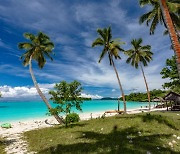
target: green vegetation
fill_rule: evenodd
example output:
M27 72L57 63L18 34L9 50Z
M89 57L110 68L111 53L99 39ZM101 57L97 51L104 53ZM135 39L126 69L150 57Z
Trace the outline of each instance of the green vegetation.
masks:
M143 45L141 45L143 41L142 38L138 38L140 39L134 39L131 41L132 49L126 51L126 53L128 56L128 58L126 62L131 64L131 65L137 69L140 67L138 66L140 66L144 80L147 92L148 99L149 105L149 110L151 109L150 98L150 94L148 85L146 79L145 74L143 68L143 66L148 66L148 64L152 59L153 52L152 54L151 50L151 46L149 45L141 46Z
M92 100L92 98L89 98L81 97L82 100L87 100L85 101Z
M25 133L24 135L29 144L29 150L36 151L43 154L58 153L147 153L148 151L152 153L180 153L180 140L177 139L177 136L180 136L180 125L179 116L179 112L153 112L151 113L145 113L133 115L121 115L113 117L94 119L87 121L83 121L75 124L71 124L68 128L62 127L54 127L36 130L30 131ZM173 147L170 147L172 143Z
M127 101L132 101L147 102L148 101L147 94L146 93L142 93L138 92L136 93L130 93L130 94L125 96ZM150 91L151 95L151 100L155 98L156 97L163 97L169 92L167 91L166 91L154 89L155 90ZM122 98L121 99L122 101Z
M36 35L34 35L30 33L24 33L24 37L29 41L27 42L23 42L18 44L19 49L22 49L26 51L21 57L22 60L23 58L23 65L25 66L29 65L29 68L32 79L36 89L38 93L46 105L49 110L52 109L51 105L43 94L38 85L32 69L32 60L35 60L38 64L38 65L41 70L44 66L46 62L46 61L45 57L50 58L52 61L53 59L51 56L54 46L53 42L51 42L50 38L45 34L41 32L40 32ZM54 116L59 123L62 123L62 119L56 114Z
M109 28L98 29L97 32L99 36L92 44L92 47L99 46L103 46L103 50L102 51L99 60L99 64L106 54L108 54L109 62L110 62L110 66L113 66L114 70L116 74L116 76L118 80L118 82L122 96L124 104L124 111L126 114L126 104L125 97L121 82L114 62L114 58L117 59L121 59L121 57L119 55L119 51L123 51L125 50L120 47L121 44L124 44L124 42L120 42L119 39L112 39L112 36L111 27L107 27Z
M79 122L80 120L80 118L78 114L76 113L70 113L66 116L66 120L68 124L71 123Z
M163 88L166 88L172 90L172 91L180 93L180 81L178 75L178 71L177 69L175 56L174 55L171 59L167 59L166 62L166 67L162 69L161 73L159 74L161 74L163 79L169 79L170 81L171 82L167 82L163 84Z
M81 106L82 102L83 104L81 97L80 98L81 94L82 88L80 83L78 81L74 81L70 83L68 83L65 81L61 81L60 83L56 83L54 87L55 90L48 91L51 96L50 100L54 101L52 102L58 105L56 107L49 110L52 115L58 115L60 113L65 113L67 117L67 115L71 112L71 108L74 107L76 107L76 109L82 111ZM66 121L68 120L66 117L66 119L65 123L67 127L68 122Z
M0 138L0 154L5 154L5 146L4 139Z

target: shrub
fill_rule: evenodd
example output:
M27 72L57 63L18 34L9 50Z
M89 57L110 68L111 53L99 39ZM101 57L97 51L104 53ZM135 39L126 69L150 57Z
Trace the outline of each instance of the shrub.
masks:
M67 123L70 123L79 122L80 118L78 114L76 113L71 113L67 115L65 120L66 120Z

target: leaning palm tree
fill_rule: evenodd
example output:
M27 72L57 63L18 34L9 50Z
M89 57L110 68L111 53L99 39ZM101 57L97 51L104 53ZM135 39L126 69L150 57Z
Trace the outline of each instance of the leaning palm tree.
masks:
M50 54L54 53L52 51L54 47L53 41L52 43L50 39L45 33L39 32L37 35L37 36L30 33L24 33L24 37L30 41L26 42L23 42L18 44L19 49L27 50L26 51L21 57L22 60L23 58L23 65L25 66L29 65L29 69L33 82L38 93L42 99L45 103L48 109L51 110L52 108L47 99L43 94L38 85L32 69L32 60L34 60L38 62L38 65L41 70L44 66L46 62L45 56L53 60L53 59ZM59 123L62 123L62 119L56 114L54 114L54 116Z
M118 80L118 82L120 89L124 104L124 111L126 114L126 104L124 92L122 87L118 73L114 62L114 58L117 59L121 59L119 55L119 51L124 51L120 46L120 45L125 43L121 42L117 39L112 39L111 27L107 27L109 28L98 29L97 32L99 36L92 44L92 47L99 46L103 46L103 49L99 59L99 64L106 54L108 54L110 65L111 67L112 65L116 74L116 76Z
M158 23L164 24L164 25L168 32L169 33L173 48L174 52L175 50L177 65L179 77L180 79L180 44L178 38L179 37L180 39L180 1L178 0L140 0L140 6L149 5L152 7L152 10L145 14L140 17L140 23L146 22L148 26L151 21L150 32L150 34L153 34L156 27Z
M128 55L128 58L126 62L131 64L131 65L137 69L140 67L138 66L140 66L143 76L147 92L149 104L149 110L151 109L150 100L150 94L147 82L143 68L143 66L148 66L148 64L152 59L153 52L152 54L151 50L151 46L147 45L143 46L141 45L142 41L142 38L138 39L134 39L131 41L132 49L126 51L125 54Z

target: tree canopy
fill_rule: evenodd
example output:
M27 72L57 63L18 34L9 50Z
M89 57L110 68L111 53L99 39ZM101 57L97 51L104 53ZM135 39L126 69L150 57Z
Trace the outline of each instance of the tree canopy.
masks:
M174 57L173 55L171 59L167 59L166 61L166 65L162 70L160 73L161 74L163 79L169 79L169 82L166 82L162 85L164 89L165 88L172 90L176 92L180 92L180 82L179 78L178 73L176 62L176 60L175 55Z
M81 85L78 81L74 81L70 83L68 83L65 81L61 81L60 83L56 83L55 87L54 85L54 90L49 91L49 93L51 96L50 100L54 101L52 102L58 105L50 111L52 113L50 114L60 113L62 112L67 114L71 112L71 108L74 107L78 110L82 111L81 105L83 102L81 97L81 93L82 89Z
M39 68L43 68L46 62L45 56L53 60L53 57L52 59L51 54L53 54L52 50L54 49L54 45L53 42L51 42L50 38L45 34L41 32L40 32L36 35L29 33L24 33L24 37L28 40L30 41L28 42L23 42L18 44L19 49L23 49L27 51L21 56L21 59L23 59L23 65L26 66L28 65L31 57L32 57L32 59L38 62L38 64Z

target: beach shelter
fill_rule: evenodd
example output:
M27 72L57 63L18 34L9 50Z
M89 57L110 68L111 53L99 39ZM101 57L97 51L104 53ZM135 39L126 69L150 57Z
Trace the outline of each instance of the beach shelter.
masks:
M175 109L180 110L180 94L174 92L170 92L165 96L162 98L166 101L167 109L168 111L168 107L167 102L169 101L171 105L171 110L177 110Z
M152 102L156 102L156 104L157 102L157 106L164 106L163 101L164 103L164 99L161 97L155 97L152 101ZM159 103L161 103L161 105L158 104Z

